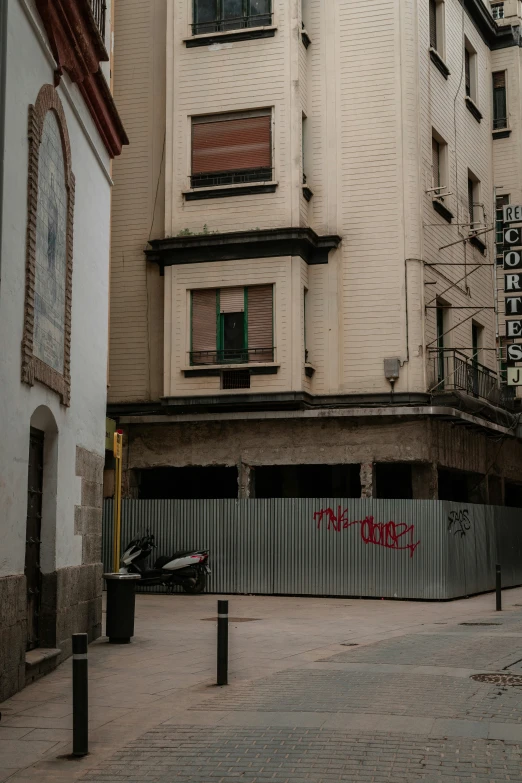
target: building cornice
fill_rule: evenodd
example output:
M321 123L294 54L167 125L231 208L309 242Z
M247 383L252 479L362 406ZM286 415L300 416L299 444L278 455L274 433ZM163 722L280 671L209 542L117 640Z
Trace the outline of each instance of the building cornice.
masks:
M145 251L148 260L159 264L162 274L165 266L184 264L244 259L296 256L300 257L309 265L328 263L329 252L339 246L342 237L335 235L318 235L311 228L298 227L209 234L187 235L149 241L150 248Z
M493 50L507 48L521 45L519 27L503 26L498 25L491 15L483 0L459 0L465 9L481 35L486 44Z
M117 111L108 86L100 68L100 62L110 60L93 16L89 0L35 0L35 5L42 20L57 67L55 71L55 86L58 85L65 71L73 82L77 85L109 154L114 157L120 154L124 144L128 144L128 139Z
M208 403L199 407L190 404L188 397L184 406L172 406L170 400L157 403L111 404L108 415L118 420L120 426L140 426L212 422L282 419L286 420L335 419L378 419L388 417L403 421L415 419L436 419L484 431L493 437L504 436L522 439L522 428L518 423L518 417L503 411L500 422L487 419L475 412L462 410L451 404L430 404L430 395L403 395L393 404L385 404L377 399L382 395L348 395L352 402L343 407L341 398L331 398L331 407L307 405L307 395L303 393L289 393L285 395L269 395L274 399L279 396L287 398L287 406L276 405L259 407L235 404L231 398L228 408L217 410Z

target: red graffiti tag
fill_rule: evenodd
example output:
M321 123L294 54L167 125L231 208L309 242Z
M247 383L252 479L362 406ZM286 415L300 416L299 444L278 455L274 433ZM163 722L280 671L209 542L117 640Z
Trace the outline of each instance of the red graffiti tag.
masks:
M354 526L359 526L361 538L365 544L370 544L398 551L409 551L411 559L420 543L420 540L415 542L414 525L408 525L404 523L396 523L392 521L385 523L376 523L373 516L368 516L363 520L349 521L348 510L338 506L337 513L330 508L321 510L314 513L314 520L317 525L317 530L321 530L321 525L326 521L326 530L339 532Z

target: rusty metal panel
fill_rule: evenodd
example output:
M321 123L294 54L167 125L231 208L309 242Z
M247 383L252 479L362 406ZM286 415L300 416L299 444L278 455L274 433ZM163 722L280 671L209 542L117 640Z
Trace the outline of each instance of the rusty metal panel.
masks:
M296 595L350 596L408 599L441 600L493 590L496 561L503 565L503 585L522 584L522 511L515 509L424 500L324 499L192 500L124 500L122 506L122 550L131 539L148 531L155 535L157 545L156 556L192 547L209 549L212 572L208 585L209 592ZM112 501L106 501L104 510L103 531L103 560L106 571L112 568ZM162 593L165 588L147 588Z

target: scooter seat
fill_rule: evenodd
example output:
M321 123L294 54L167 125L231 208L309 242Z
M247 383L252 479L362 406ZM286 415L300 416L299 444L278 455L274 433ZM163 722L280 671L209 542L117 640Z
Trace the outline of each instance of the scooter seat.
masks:
M198 550L185 550L187 551L182 551L176 552L172 555L171 559L175 559L195 554L199 553L198 552Z
M189 550L177 552L170 556L162 556L158 558L154 564L155 568L164 568L165 565L175 559L176 559L198 553L197 550Z

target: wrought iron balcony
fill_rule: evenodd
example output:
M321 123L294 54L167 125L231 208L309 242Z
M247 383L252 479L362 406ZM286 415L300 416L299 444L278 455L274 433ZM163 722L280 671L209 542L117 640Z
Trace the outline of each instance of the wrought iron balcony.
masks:
M506 129L508 126L507 121L507 117L497 117L493 119L493 129L495 130Z
M245 184L257 182L272 182L272 168L268 167L262 167L264 168L225 171L208 173L201 174L201 173L192 174L190 180L191 188L216 187L226 185L241 184Z
M192 24L192 31L193 35L197 35L251 28L263 27L272 25L272 13L266 13L262 14L252 14L223 19L218 19L210 21L196 22Z
M239 349L230 349L199 351L194 351L190 352L190 364L193 366L218 365L242 364L257 363L269 363L274 361L274 347L260 347L262 348Z
M106 0L89 0L90 5L92 13L101 36L104 41L105 39L106 13L107 6Z
M510 395L500 385L497 373L456 349L429 349L430 392L441 392L462 391L474 397L486 400L494 404L506 404Z

